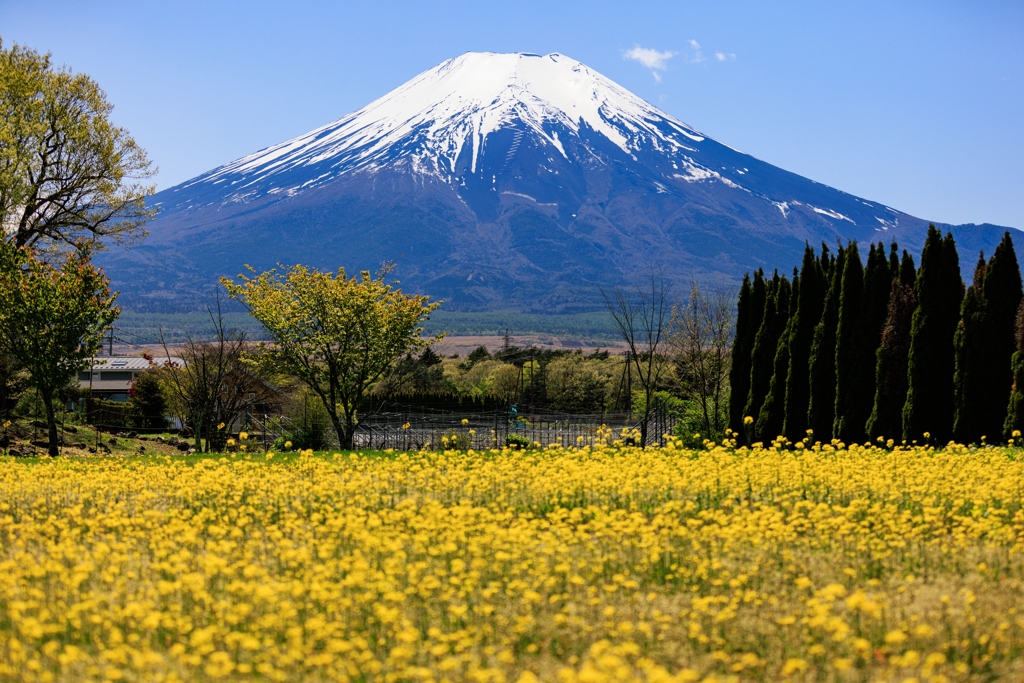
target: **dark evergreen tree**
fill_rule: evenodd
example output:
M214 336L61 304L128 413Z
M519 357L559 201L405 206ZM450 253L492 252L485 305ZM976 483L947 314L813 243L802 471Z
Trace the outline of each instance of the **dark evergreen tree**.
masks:
M988 327L986 299L984 291L986 264L982 253L977 263L972 284L967 290L962 303L960 320L954 338L955 359L953 439L961 444L978 443L983 433L983 395L988 389L984 383L986 339L991 333Z
M863 340L860 330L864 292L864 270L860 257L857 243L853 242L847 247L845 267L841 284L839 313L836 335L836 387L835 412L832 436L846 442L863 441L863 426L866 422L868 414L857 424L859 392L862 384L860 377L864 372L861 355ZM869 254L873 265L875 258L875 252L872 244Z
M916 267L914 263L913 258L906 250L903 250L899 273L899 280L901 284L911 287L914 287L916 280Z
M983 381L986 388L981 394L981 432L990 442L999 440L1006 417L1007 402L1013 382L1012 357L1016 349L1015 334L1016 313L1022 299L1022 284L1019 266L1010 233L1006 232L1001 242L996 248L987 265L984 284L985 304L988 334L983 341L984 350L981 355L985 363Z
M1020 439L1020 433L1024 432L1024 300L1022 300L1017 311L1014 330L1016 350L1012 357L1013 383L1007 413L1004 424L1004 437L1013 438L1019 445Z
M893 281L893 268L899 264L896 254L896 243L892 244L889 261L886 260L884 245L880 243L869 254L868 263L864 276L865 280L860 323L857 330L854 365L856 369L851 385L851 394L848 400L849 419L852 432L846 436L849 441L864 441L868 435L867 424L873 409L876 391L877 352L881 344L882 331L887 315L890 291Z
M751 359L751 376L747 402L744 409L744 417L752 417L756 421L759 417L761 408L769 389L774 368L774 363L778 342L788 322L788 308L791 288L788 280L776 272L766 288L766 302L762 324L756 336Z
M889 260L890 282L893 279L898 277L900 268L900 260L897 242L893 241L890 246Z
M835 260L831 264L828 290L823 309L822 318L816 326L812 343L810 363L810 398L808 412L808 424L815 440L827 443L831 440L835 410L836 388L836 330L838 322L843 273L845 268L846 252L844 247L840 246Z
M821 319L827 288L823 263L828 264L828 249L823 245L821 260L816 257L814 251L809 245L805 249L800 274L798 291L789 340L789 372L786 383L785 418L782 433L794 443L805 438L808 427L808 411L810 400L810 359L815 327Z
M754 272L752 284L749 277L745 275L740 291L734 340L731 356L729 414L729 426L737 435L738 443L743 444L745 437L743 426L744 410L749 393L751 360L756 335L763 319L765 306L765 285L762 270Z
M783 282L782 290L788 289L788 302L786 306L787 323L777 342L772 374L767 394L757 417L754 430L756 439L767 442L774 439L782 434L785 416L785 404L787 380L790 366L790 340L793 334L793 327L795 322L794 313L797 307L800 277L794 268L793 285ZM787 294L784 290L779 292L780 299ZM782 310L780 301L780 315Z
M868 436L873 439L880 437L900 441L902 436L902 412L907 392L907 362L909 351L912 316L917 304L913 286L914 268L912 257L905 250L897 272L891 286L886 319L882 330L879 347L876 353L875 394L872 413L866 426Z
M953 407L954 401L953 382L955 359L953 340L957 328L964 291L959 269L959 261L952 235L947 233L945 239L934 226L930 226L923 250L915 285L918 306L913 315L908 363L908 390L903 412L903 437L909 442L922 439L927 431L932 439L942 445L952 437Z

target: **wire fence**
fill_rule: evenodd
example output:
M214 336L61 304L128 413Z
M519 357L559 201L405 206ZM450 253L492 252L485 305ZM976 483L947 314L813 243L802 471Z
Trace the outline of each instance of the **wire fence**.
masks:
M484 450L512 445L546 447L553 444L569 447L596 446L609 432L613 438L639 444L642 415L635 412L615 412L576 414L536 410L520 413L515 405L495 410L449 410L385 401L373 403L371 409L361 415L353 439L353 448L361 450L421 450L469 449ZM142 436L155 440L158 433L175 435L162 441L185 452L193 445L194 439L189 430L181 431L172 427L149 429L89 420L84 414L81 425L59 419L58 436L60 446L87 449L93 452L108 451L111 439ZM247 431L250 447L267 451L278 438L294 433L295 425L287 417L248 414L238 421L238 431ZM665 436L674 434L677 417L663 409L652 410L648 425L647 445L665 445ZM32 421L31 445L42 448L47 438L46 424L37 419ZM325 434L328 449L339 448L336 432L328 428Z
M537 411L522 414L514 408L484 412L433 411L419 406L414 410L407 406L387 402L376 405L374 411L361 417L354 436L353 448L380 450L388 449L405 450L457 448L461 450L499 448L511 443L538 445L543 448L556 443L565 447L595 446L602 437L601 427L609 428L614 437L638 442L642 415L626 412L591 414L573 414ZM666 436L674 432L676 417L667 411L660 409L652 412L649 420L647 441L649 445L664 445Z

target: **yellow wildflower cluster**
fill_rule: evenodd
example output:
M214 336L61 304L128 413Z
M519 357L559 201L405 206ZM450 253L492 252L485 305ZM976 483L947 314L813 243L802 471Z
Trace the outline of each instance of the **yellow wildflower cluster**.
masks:
M826 448L737 450L708 443L708 449L607 447L573 450L364 454L270 457L0 462L0 680L93 680L182 681L263 679L277 681L716 681L811 680L948 681L1024 679L1024 462L1016 450Z

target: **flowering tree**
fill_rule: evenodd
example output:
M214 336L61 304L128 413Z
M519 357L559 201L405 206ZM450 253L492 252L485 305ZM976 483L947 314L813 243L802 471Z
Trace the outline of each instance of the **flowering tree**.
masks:
M322 402L330 417L342 448L350 448L357 421L356 410L364 395L395 361L414 349L421 348L439 339L423 339L420 325L440 304L423 295L408 295L384 282L391 269L388 264L374 277L367 270L349 278L343 268L334 274L297 265L280 272L274 269L252 277L241 275L239 284L227 278L220 279L231 297L242 302L253 316L264 325L273 342L260 344L251 362L292 375L310 387Z
M50 57L16 44L6 50L0 42L0 231L0 238L20 246L74 246L79 240L109 237L119 241L145 236L143 226L156 212L144 202L155 189L140 182L155 173L146 154L126 130L110 122L111 105L99 85L86 74L76 74L52 65Z
M101 346L104 331L121 312L114 305L116 294L110 294L108 278L92 264L88 249L81 247L68 254L59 268L35 257L30 249L0 242L0 302L0 350L29 373L29 385L38 390L45 409L48 426L48 451L51 456L58 455L58 434L53 401L58 391L69 384Z

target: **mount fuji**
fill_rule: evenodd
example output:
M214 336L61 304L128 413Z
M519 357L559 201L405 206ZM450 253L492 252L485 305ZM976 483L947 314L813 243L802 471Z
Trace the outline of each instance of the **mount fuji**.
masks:
M716 141L652 105L579 62L562 55L467 53L425 72L354 113L305 134L224 165L152 197L160 211L147 240L134 248L110 250L99 255L127 307L139 310L188 310L206 302L218 276L238 274L246 263L260 269L297 262L326 269L375 270L385 261L395 261L403 288L445 299L448 310L514 309L524 312L576 312L602 307L600 288L631 281L657 268L678 285L697 281L735 283L744 272L760 267L784 272L799 262L805 243L895 240L915 252L921 248L928 223L884 205L859 198L786 171ZM949 225L968 264L980 248L990 253L1005 228Z

